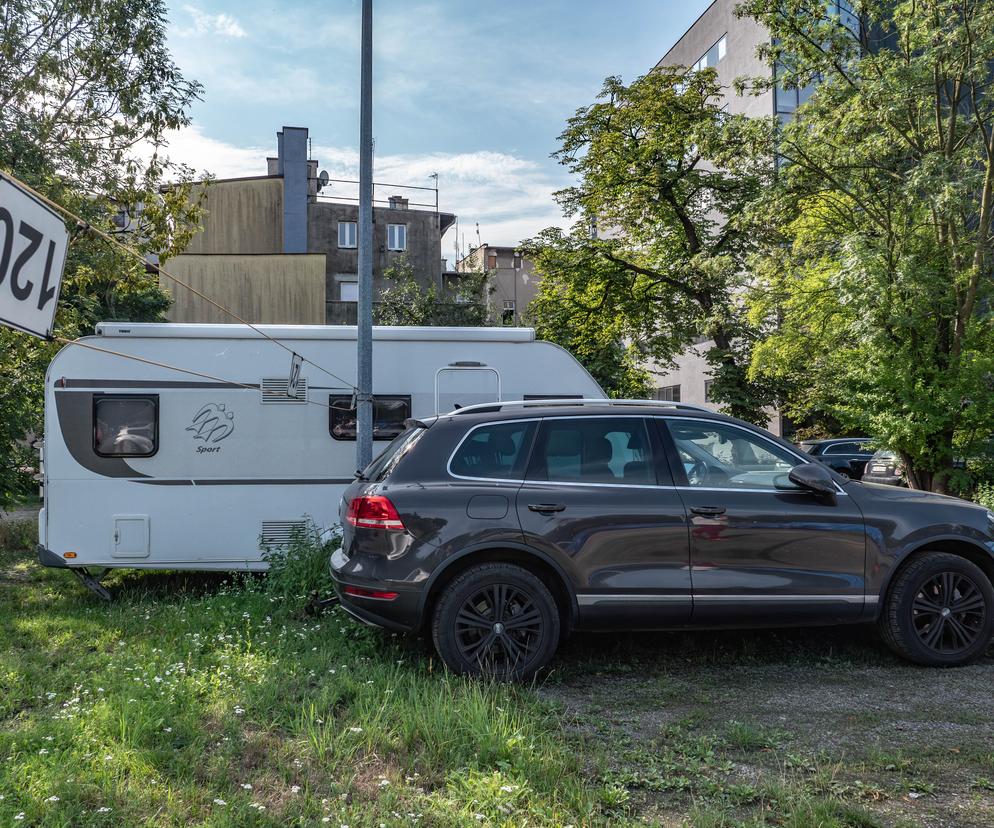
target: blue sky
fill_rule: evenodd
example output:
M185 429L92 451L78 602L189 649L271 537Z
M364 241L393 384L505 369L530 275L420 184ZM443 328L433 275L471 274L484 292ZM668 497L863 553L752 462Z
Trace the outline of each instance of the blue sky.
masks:
M374 131L376 138L376 180L427 186L429 173L439 172L441 208L458 214L467 245L476 241L475 222L479 222L482 242L511 245L551 224L565 222L550 195L569 180L550 156L564 123L576 108L592 101L605 75L618 74L629 80L649 69L708 5L708 0L620 0L609 4L589 0L374 0ZM204 100L192 109L194 126L170 140L171 157L220 176L264 174L266 156L275 154L275 132L283 125L310 127L315 156L334 178L357 175L359 30L359 0L281 0L181 0L170 4L169 45L183 72L205 85ZM442 255L453 256L454 234L449 234Z

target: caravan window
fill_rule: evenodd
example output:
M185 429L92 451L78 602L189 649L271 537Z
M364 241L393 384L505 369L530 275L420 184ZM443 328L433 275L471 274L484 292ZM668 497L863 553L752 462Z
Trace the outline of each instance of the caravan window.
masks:
M411 417L411 396L374 396L373 431L373 440L386 441L392 440L405 431L404 421ZM348 395L331 395L329 400L330 408L330 433L335 440L356 441L356 412L352 407L352 397Z
M99 394L94 396L93 411L93 444L95 453L101 456L116 457L149 457L156 454L158 438L158 395L123 395Z

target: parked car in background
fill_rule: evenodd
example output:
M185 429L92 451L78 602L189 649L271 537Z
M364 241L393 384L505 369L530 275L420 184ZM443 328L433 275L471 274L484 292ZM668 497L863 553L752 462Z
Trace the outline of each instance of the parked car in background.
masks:
M843 476L855 479L861 479L868 461L873 455L872 438L857 437L804 441L798 445L810 455L818 459Z
M867 464L863 477L863 482L897 486L907 486L902 464L896 452L886 449L882 449L875 452Z
M341 504L342 546L331 554L330 568L343 609L368 624L431 636L442 661L454 672L524 680L548 663L568 630L651 630L877 623L886 642L902 657L923 665L950 666L966 664L984 654L994 632L994 513L966 501L925 492L868 485L842 477L801 450L748 423L681 403L593 400L477 404L437 417L407 421L405 430L346 490Z

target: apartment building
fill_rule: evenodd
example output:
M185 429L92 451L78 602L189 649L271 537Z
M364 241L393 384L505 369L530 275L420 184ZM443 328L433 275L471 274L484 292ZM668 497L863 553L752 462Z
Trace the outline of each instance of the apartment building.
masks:
M456 272L461 273L486 273L488 278L486 302L491 323L515 326L525 323L528 306L537 295L539 278L532 261L514 247L481 244L456 263Z
M202 226L183 254L170 260L166 269L250 322L282 324L355 324L358 294L358 200L352 194L355 182L333 181L319 171L319 161L310 158L308 128L285 127L277 135L277 155L267 159L266 175L212 181L204 185L206 214ZM376 296L389 285L384 273L403 256L409 261L420 284L442 286L441 238L457 217L429 205L428 201L413 201L430 188L378 184L374 186L373 273ZM177 322L231 322L231 317L163 276L162 283L175 299L168 318Z

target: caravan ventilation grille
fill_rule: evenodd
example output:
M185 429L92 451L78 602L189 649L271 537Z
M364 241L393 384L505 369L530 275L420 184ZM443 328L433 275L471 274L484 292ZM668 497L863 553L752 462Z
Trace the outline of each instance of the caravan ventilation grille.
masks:
M306 404L308 399L308 390L306 378L300 378L298 386L298 398L292 398L286 395L289 383L288 378L263 378L260 383L261 391L261 403L266 404Z
M289 546L291 542L298 533L304 533L307 524L304 520L283 520L281 521L261 521L260 546L265 550L269 550Z

